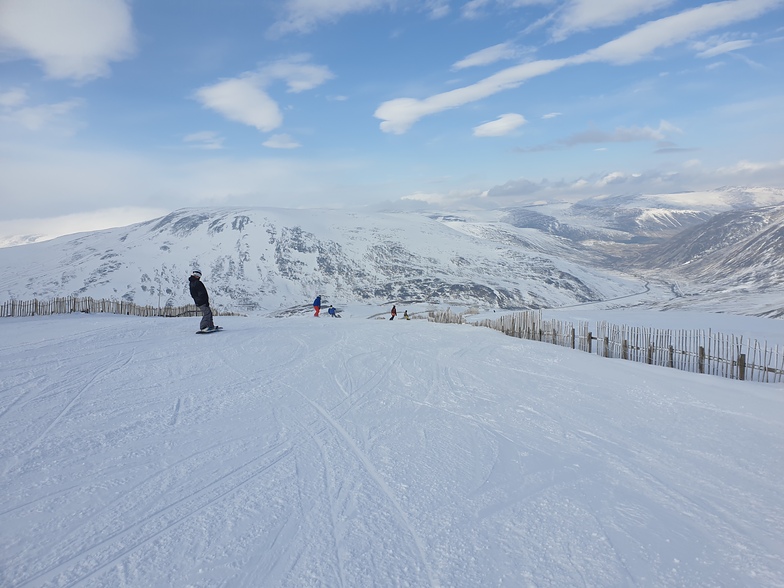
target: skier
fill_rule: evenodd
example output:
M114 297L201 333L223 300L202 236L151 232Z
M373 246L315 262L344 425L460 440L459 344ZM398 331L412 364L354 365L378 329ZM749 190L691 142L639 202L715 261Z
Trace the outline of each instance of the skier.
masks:
M393 320L397 314L396 307L394 304L391 310L391 316L389 320Z
M336 309L331 305L330 304L328 311L328 313L331 317L335 318L339 315L336 314Z
M200 331L212 331L216 329L213 320L213 315L209 303L209 297L205 286L201 281L202 274L200 270L196 269L189 278L189 289L195 305L199 308L202 313L202 318L200 322Z
M318 294L313 303L314 311L315 309L314 316L318 317L320 312L321 304L321 296L319 295Z

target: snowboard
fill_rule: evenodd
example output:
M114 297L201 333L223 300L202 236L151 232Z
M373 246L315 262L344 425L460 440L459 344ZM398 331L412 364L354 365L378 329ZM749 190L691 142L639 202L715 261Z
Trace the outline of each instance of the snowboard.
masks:
M195 332L197 333L195 334L209 334L217 332L223 330L223 327L216 326L214 330L204 331L200 330Z

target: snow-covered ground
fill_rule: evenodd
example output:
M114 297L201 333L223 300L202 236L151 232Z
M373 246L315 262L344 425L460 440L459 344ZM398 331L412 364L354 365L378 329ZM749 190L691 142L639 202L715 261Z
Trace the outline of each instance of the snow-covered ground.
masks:
M347 311L342 318L220 317L226 332L195 337L198 319L150 319L104 315L76 315L2 320L0 350L0 586L251 587L305 586L600 587L784 587L784 386L734 381L599 357L550 345L509 338L489 329L414 321L367 319L381 309Z

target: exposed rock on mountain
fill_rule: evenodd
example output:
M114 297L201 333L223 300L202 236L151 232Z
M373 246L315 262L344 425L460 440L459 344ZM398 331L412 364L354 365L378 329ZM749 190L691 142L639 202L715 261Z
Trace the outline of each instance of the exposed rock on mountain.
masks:
M575 252L555 236L496 222L440 220L412 213L367 215L321 210L247 209L185 209L150 222L0 250L0 262L11 270L4 283L4 297L23 299L73 295L132 300L138 304L177 305L189 302L185 280L193 267L200 267L211 295L217 304L250 309L272 309L309 302L318 292L332 303L414 300L507 308L555 306L625 295L643 288L637 280L577 263Z

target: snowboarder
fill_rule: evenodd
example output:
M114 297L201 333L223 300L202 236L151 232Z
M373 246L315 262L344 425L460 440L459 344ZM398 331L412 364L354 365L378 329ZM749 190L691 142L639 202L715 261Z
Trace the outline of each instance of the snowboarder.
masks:
M189 283L190 293L194 301L194 304L198 307L202 314L202 318L200 322L200 331L212 331L216 329L213 320L213 315L209 303L209 297L205 286L201 281L202 272L196 268L189 278Z
M397 314L396 307L394 304L391 310L391 316L389 320L393 320Z
M320 312L321 304L321 296L319 295L318 294L313 303L314 311L315 309L314 316L318 317Z
M336 310L332 305L330 305L328 311L328 313L331 317L336 318L338 317Z
M409 317L408 313L406 309L403 316L405 320L410 320L410 315Z

